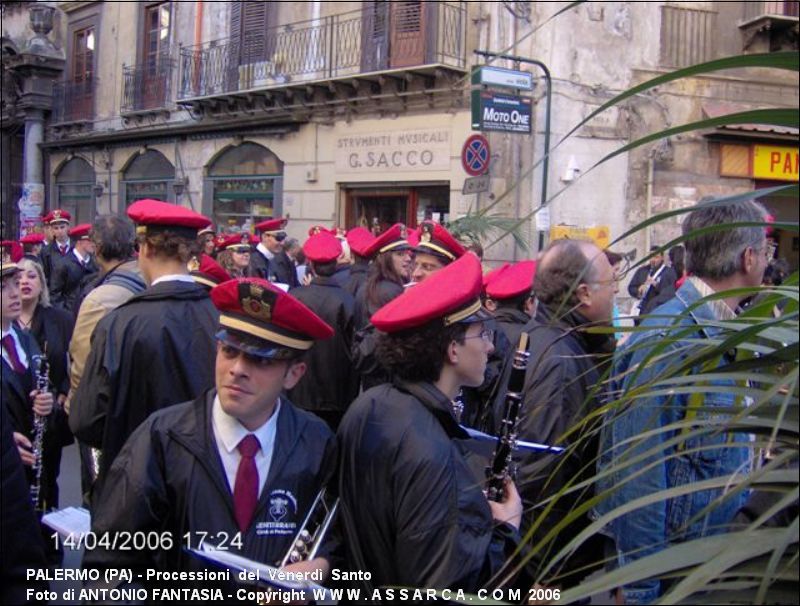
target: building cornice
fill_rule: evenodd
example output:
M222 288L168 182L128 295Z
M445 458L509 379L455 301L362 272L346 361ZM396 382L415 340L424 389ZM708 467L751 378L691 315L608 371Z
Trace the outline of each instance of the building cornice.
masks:
M70 0L68 1L61 1L57 3L59 9L68 14L89 6L100 3L96 0Z

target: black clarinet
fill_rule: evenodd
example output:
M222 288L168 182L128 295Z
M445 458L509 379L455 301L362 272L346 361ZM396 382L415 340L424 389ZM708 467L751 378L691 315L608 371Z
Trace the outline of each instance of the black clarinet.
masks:
M528 348L528 334L524 331L520 337L518 347L514 354L504 406L504 415L501 425L491 465L487 469L487 478L486 495L489 500L499 502L503 500L505 492L505 482L511 474L512 455L516 446L517 432L517 427L522 401L522 394L529 355Z
M34 480L30 487L30 492L35 511L40 512L45 510L45 504L41 498L41 485L43 466L44 435L46 428L46 418L35 413L34 418L33 454L34 458L33 472ZM45 354L33 356L32 363L37 392L45 392L49 390L49 364Z

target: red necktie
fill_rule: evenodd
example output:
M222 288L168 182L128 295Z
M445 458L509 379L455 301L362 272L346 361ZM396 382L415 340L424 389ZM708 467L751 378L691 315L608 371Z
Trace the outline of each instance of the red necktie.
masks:
M10 359L12 368L16 373L21 374L26 373L26 368L21 362L16 349L14 340L11 334L8 334L1 339L2 345Z
M233 493L234 509L237 524L242 532L246 532L250 524L257 505L259 481L257 468L254 458L260 448L260 443L255 435L249 433L237 446L241 456L237 471Z
M61 245L59 246L60 254L61 256L65 256L68 248L67 245Z

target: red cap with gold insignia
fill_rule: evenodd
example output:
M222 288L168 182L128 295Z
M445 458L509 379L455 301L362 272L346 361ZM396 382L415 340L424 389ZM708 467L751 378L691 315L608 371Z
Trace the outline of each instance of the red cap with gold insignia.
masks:
M510 299L525 294L531 295L536 268L536 261L528 260L502 267L488 283L485 290L488 297L495 300L499 300Z
M315 225L308 229L308 236L313 236L322 233L327 233L336 236L337 232L336 228L327 228L321 225Z
M278 218L276 219L269 219L256 224L255 227L258 234L268 233L280 233L285 231L285 227L289 220L285 218Z
M503 265L488 272L483 276L482 280L483 286L483 290L484 294L489 283L503 270L511 264L505 262Z
M198 230L211 225L211 220L203 215L181 206L151 199L143 199L135 202L128 207L127 212L128 217L136 224L136 235L150 235L168 230L181 237L195 239Z
M342 252L342 246L340 240L326 230L311 236L303 245L303 251L308 259L313 262L320 263L328 263L337 260Z
M251 239L248 232L241 233L229 234L225 235L221 234L215 241L216 247L218 251L226 250L230 250L233 252L251 252Z
M407 230L403 224L397 223L375 239L364 251L364 256L370 258L378 254L391 251L406 250L410 248L407 239Z
M369 249L370 245L374 242L375 236L367 229L363 227L356 227L349 230L346 235L346 239L352 252L362 257L366 257L367 255L365 251Z
M424 221L419 228L419 242L415 247L416 252L436 255L441 258L446 262L451 262L460 257L467 251L442 225L429 221Z
M31 233L24 236L20 239L20 244L26 244L30 245L43 244L45 240L44 234L40 233Z
M0 244L0 248L7 248L10 259L13 263L20 261L24 255L24 251L22 245L16 241L2 241Z
M91 231L92 225L88 223L84 223L76 226L69 230L68 235L74 240L88 240Z
M377 311L371 318L371 323L382 332L393 333L419 327L438 319L445 326L457 323L466 323L492 320L492 315L481 306L480 296L482 283L481 277L482 273L480 262L475 255L463 255L462 257L430 276L424 281L412 287Z
M201 254L198 262L198 257L194 257L188 262L188 267L190 274L195 282L207 287L212 288L223 282L231 280L231 276L211 257L205 254Z
M420 229L413 229L408 231L408 243L410 247L416 249L420 242Z
M273 359L290 359L299 356L302 352L311 348L315 341L332 337L334 333L332 328L301 302L265 280L256 278L241 278L223 283L211 290L211 300L220 312L220 324L222 328L216 337L221 341L252 355Z
M70 213L64 210L58 209L54 209L47 214L43 218L43 223L50 225L61 223L69 223L72 217Z

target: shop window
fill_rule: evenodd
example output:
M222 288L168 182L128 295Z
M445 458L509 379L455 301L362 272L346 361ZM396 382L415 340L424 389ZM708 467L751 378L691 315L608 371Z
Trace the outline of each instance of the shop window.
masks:
M122 187L124 191L124 199L126 207L138 200L147 198L171 202L173 201L171 184L175 179L175 168L164 155L155 150L148 150L141 154L137 154L129 163L127 167L123 172Z
M209 167L206 188L211 197L211 213L217 228L228 231L251 231L255 224L266 218L281 215L281 199L283 164L272 152L262 146L252 143L243 143L222 153Z
M72 216L72 225L93 222L96 212L96 206L93 190L95 183L95 172L89 163L81 158L75 157L65 163L61 168L56 176L56 207L69 212Z

